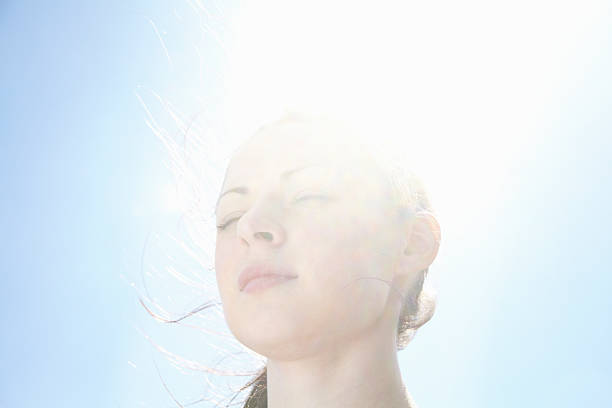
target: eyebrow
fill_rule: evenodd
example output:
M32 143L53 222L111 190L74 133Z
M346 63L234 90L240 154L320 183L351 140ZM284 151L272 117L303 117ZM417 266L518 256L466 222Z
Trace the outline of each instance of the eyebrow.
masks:
M286 181L290 177L296 173L307 168L325 166L322 164L309 164L301 166L295 168L284 171L281 175L281 180ZM236 193L240 194L245 195L249 193L249 189L244 186L238 186L225 191L225 192L221 193L217 200L215 207L215 213L221 198L230 193Z

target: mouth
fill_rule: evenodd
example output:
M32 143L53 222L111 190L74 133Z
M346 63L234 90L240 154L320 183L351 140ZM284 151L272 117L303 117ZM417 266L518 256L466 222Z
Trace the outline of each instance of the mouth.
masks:
M240 274L238 280L238 285L241 292L250 293L258 292L267 288L287 282L297 278L298 276L283 268L273 267L269 265L259 264L246 267Z

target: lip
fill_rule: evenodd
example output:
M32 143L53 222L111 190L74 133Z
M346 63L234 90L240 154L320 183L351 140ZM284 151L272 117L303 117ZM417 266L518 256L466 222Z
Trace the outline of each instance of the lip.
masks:
M285 268L277 267L265 264L254 264L243 269L238 278L238 284L240 291L251 292L262 290L268 287L272 286L297 278L297 276Z

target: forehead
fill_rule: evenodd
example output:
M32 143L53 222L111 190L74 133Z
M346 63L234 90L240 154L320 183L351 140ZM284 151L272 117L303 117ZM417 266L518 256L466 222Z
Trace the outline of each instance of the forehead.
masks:
M351 171L356 174L371 174L376 171L373 161L369 160L363 152L362 146L352 136L348 131L340 127L325 123L296 122L274 124L263 128L244 143L236 152L232 158L228 167L225 185L243 181L245 178L259 180L266 177L275 178L284 171L310 164L321 164L325 167Z
M273 157L277 159L285 159L289 161L336 157L338 159L351 153L351 147L350 134L345 130L325 124L306 122L289 122L273 124L263 128L251 137L238 151L235 156L236 162L245 157Z

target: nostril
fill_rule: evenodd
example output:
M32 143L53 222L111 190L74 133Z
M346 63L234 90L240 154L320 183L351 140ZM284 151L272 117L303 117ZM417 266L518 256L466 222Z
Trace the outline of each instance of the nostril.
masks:
M259 235L263 237L265 239L269 241L273 239L273 235L271 233L267 232L259 232L255 234L256 236Z

